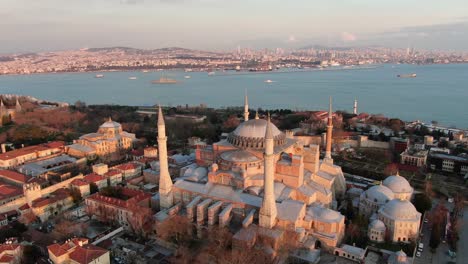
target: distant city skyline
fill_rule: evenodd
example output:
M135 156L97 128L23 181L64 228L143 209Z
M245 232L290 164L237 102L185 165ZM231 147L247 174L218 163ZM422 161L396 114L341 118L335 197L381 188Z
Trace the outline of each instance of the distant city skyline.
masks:
M384 2L367 0L349 1L329 1L323 2L299 0L285 1L273 0L232 1L222 0L71 0L66 1L54 0L33 1L25 0L1 0L0 5L0 16L2 20L0 24L0 53L31 52L74 49L96 47L124 46L147 49L177 46L187 48L207 50L234 50L239 46L243 48L299 48L312 45L337 46L365 46L376 45L397 48L413 47L418 49L468 51L468 2L462 0L434 1L408 1L400 0Z

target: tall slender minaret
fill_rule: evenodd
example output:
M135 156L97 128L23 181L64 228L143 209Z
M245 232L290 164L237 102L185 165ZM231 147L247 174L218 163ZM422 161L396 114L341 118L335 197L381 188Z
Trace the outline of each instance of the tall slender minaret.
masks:
M160 172L159 184L160 206L161 209L169 208L173 205L172 182L168 167L167 146L167 139L166 135L164 118L163 116L161 107L159 105L158 114L158 120L157 124L158 128L158 149Z
M264 171L264 195L261 208L260 209L259 220L259 224L261 227L270 228L274 227L276 223L277 210L274 192L274 172L275 168L274 161L274 140L271 123L269 115L268 117L265 135Z
M326 148L325 157L324 161L329 163L333 163L332 156L331 158L332 139L333 121L332 102L332 98L330 97L329 105L328 120L327 128L326 143Z
M0 117L4 117L2 116L6 113L6 109L5 106L3 102L3 99L0 99Z
M247 92L245 92L244 105L244 121L248 121L249 119L249 112L248 99Z
M19 104L19 99L17 95L16 100L16 104L15 106L16 112L21 112L22 108L20 102Z
M353 114L357 115L357 114L358 108L357 110L358 103L356 98L354 101L353 112Z

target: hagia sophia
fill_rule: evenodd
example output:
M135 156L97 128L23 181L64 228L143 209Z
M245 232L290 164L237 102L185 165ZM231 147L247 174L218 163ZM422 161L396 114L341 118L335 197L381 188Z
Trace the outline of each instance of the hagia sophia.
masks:
M272 241L280 239L288 231L295 232L302 243L314 243L313 248L318 244L327 250L332 251L341 245L345 231L345 217L337 209L338 202L344 199L346 191L346 183L341 167L334 165L331 154L333 125L331 98L327 127L325 157L320 161L319 146L314 144L303 146L290 131L282 132L271 122L269 117L261 120L257 114L253 119L249 119L248 100L246 95L244 109L244 121L224 139L211 145L196 148L196 159L197 167L187 170L179 177L172 180L168 170L165 123L161 107L158 113L158 140L160 173L159 186L160 211L156 217L162 221L182 207L186 209L188 217L199 224L227 226L233 218L242 219L242 229L233 237L248 244L255 243L255 237L259 237L261 241ZM360 213L370 218L369 238L375 242L383 241L388 229L392 240L405 242L410 240L418 231L421 216L409 201L414 190L403 177L396 175L387 178L382 184L370 188L359 196Z

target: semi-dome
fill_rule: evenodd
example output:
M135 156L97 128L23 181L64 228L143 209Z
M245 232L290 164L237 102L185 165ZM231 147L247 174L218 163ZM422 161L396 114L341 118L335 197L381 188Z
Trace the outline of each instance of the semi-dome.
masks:
M418 212L412 203L406 200L398 199L393 199L382 207L379 211L379 213L383 213L387 217L393 219L405 220L406 219L414 219L419 218L421 214Z
M312 217L324 222L340 222L343 218L344 216L339 213L339 212L326 208L321 205L311 207L310 208L307 212L308 217Z
M232 162L253 162L260 161L260 159L247 151L241 150L235 150L233 151L228 151L221 153L220 157L224 160Z
M234 131L230 133L227 140L232 144L240 148L264 149L264 140L266 132L267 121L262 119L253 119L244 122L239 125ZM274 146L283 145L285 142L286 136L271 122L271 130L274 141Z
M375 202L379 204L383 204L393 199L394 199L394 193L388 188L384 186L380 185L375 185L377 186L373 186L364 192L365 197L369 200Z
M413 189L405 178L397 174L397 175L390 176L386 178L383 182L383 185L387 187L395 193L412 193Z
M386 230L386 226L385 225L381 220L377 219L374 220L370 223L369 228L370 229L378 231L384 231Z

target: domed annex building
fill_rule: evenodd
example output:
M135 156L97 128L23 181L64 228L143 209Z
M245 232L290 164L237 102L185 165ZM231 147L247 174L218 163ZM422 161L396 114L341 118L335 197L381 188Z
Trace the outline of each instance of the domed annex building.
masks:
M368 236L371 241L380 242L384 242L385 238L386 228L385 224L380 220L379 219L375 219L369 224L368 231Z
M284 230L298 231L305 240L309 237L320 242L321 246L330 249L340 244L344 234L344 216L330 208L335 208L337 199L343 198L346 187L344 177L340 167L333 164L331 156L331 138L332 126L330 118L328 129L329 138L325 160L319 160L319 146L315 145L304 146L289 132L283 133L269 119L260 119L257 114L254 119L249 119L248 100L246 95L245 100L244 121L224 139L211 145L199 145L196 150L196 162L198 167L187 170L172 184L169 173L161 171L160 182L160 204L162 209L170 209L178 204L185 207L189 218L201 225L208 224L228 225L231 219L242 219L244 229L252 225L258 227L257 235L274 232L260 230L275 230L275 237L280 237ZM165 133L164 120L160 109L158 123L158 139L160 166L163 167L166 159L162 153L161 148L165 148Z
M359 213L364 216L369 217L373 214L377 212L380 207L388 202L394 198L394 193L388 188L382 185L376 185L371 187L365 191L360 195L359 202Z
M374 186L370 188L361 194L359 204L359 213L371 219L368 229L368 236L372 241L379 242L383 242L385 238L385 233L388 232L390 240L394 242L409 242L417 236L419 229L421 215L410 201L414 190L406 179L398 174L387 177L382 184Z
M137 140L134 134L123 131L121 124L110 119L101 125L96 133L85 134L78 139L74 141L74 144L67 146L67 153L73 156L83 157L96 156L94 155L103 156L116 154L121 150L126 150L131 149Z
M414 190L410 185L408 181L397 172L397 174L392 176L387 177L383 182L383 185L390 189L394 194L394 197L398 199L409 200L407 201L411 200L412 195Z
M394 199L383 206L378 212L378 219L384 223L388 229L390 235L390 239L394 242L410 242L416 239L419 229L421 214L416 209L412 203L407 200L399 199Z

